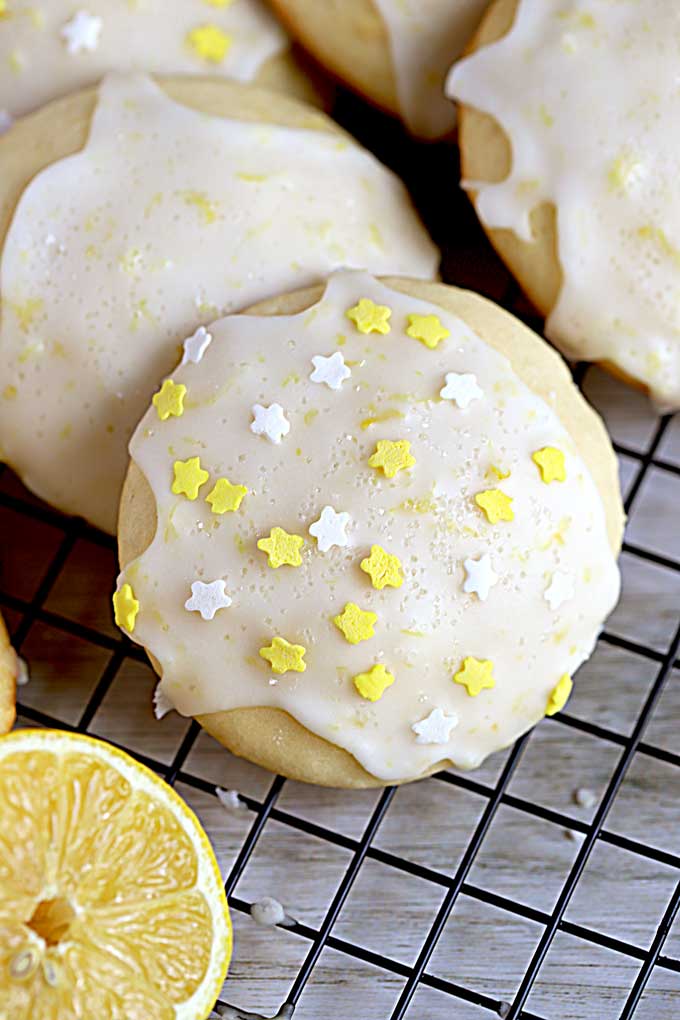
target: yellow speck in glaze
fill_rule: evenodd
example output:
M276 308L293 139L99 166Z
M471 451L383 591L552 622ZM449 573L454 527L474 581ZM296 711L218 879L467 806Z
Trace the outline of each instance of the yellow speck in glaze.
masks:
M181 194L184 201L187 206L196 208L199 212L204 225L210 225L216 222L218 218L218 204L210 200L204 192L192 191L186 191Z
M44 301L39 298L29 298L22 302L8 302L10 308L14 313L17 319L19 327L23 333L27 333L35 323L44 311Z
M384 412L377 413L362 420L360 426L362 430L366 430L375 424L383 423L390 420L397 419L402 419L405 417L403 413L395 409L390 408L385 410Z

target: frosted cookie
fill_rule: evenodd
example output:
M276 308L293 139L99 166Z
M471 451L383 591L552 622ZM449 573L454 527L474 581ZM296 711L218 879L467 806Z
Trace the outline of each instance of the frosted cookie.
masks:
M319 288L266 303L246 316L226 318L210 326L212 341L199 360L179 366L160 388L130 444L132 462L121 504L119 539L123 568L114 598L116 621L148 650L161 676L160 703L192 716L236 754L298 779L339 786L367 786L415 779L451 763L468 770L566 703L574 672L589 654L620 589L616 562L623 522L614 455L601 422L576 390L559 356L512 317L481 297L442 285L340 272ZM163 412L181 398L183 411L175 416Z
M499 0L491 8L475 40L473 54L452 69L448 92L463 104L460 135L464 179L491 240L541 313L547 316L547 335L571 358L601 362L647 390L662 409L680 409L680 199L677 192L680 152L676 127L680 112L675 41L680 24L677 6L656 0L640 4L613 4L608 0L591 0L587 6L553 0L540 4Z
M17 658L9 642L9 638L2 618L0 615L0 734L7 733L13 726L15 719L15 715L17 664Z
M284 91L313 103L319 99L316 85L292 53L290 38L259 0L121 0L84 0L82 8L67 0L51 0L31 5L23 0L0 0L0 129L12 119L36 109L55 98L97 83L108 72L142 71L196 76L217 75Z
M4 237L0 275L0 454L38 495L66 512L79 514L105 530L114 531L120 491L127 464L127 442L160 378L174 366L182 343L215 318L285 290L317 282L337 267L349 265L426 277L435 275L439 256L414 211L403 184L323 115L280 95L222 81L168 80L162 89L146 77L108 77L99 90L70 96L19 122L0 142L0 238Z
M463 50L488 4L488 0L345 0L341 3L320 3L316 0L269 0L290 30L323 66L378 106L402 118L412 133L426 139L442 137L453 130L456 110L444 95L444 81L451 63Z

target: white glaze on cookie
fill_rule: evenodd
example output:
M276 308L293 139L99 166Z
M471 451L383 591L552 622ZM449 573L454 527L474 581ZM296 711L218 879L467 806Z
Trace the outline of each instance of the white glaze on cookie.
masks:
M99 81L106 72L148 71L161 74L222 75L241 81L252 81L267 60L286 49L289 42L283 30L259 0L227 0L223 3L209 3L204 0L83 0L81 7L68 0L6 0L6 13L0 15L0 105L16 116L29 112L52 99Z
M435 138L443 136L453 130L455 122L455 108L444 96L444 81L451 64L460 54L479 22L489 0L373 0L382 17L388 32L399 99L404 120L414 134L424 138Z
M619 590L618 570L608 542L602 501L587 468L554 411L522 383L508 362L451 313L390 289L363 273L340 273L331 278L322 302L295 317L229 317L211 326L214 340L201 363L176 369L173 382L187 387L185 414L160 423L155 407L148 412L131 441L131 454L152 488L159 520L153 543L121 574L122 608L140 602L132 636L154 655L163 670L162 690L181 713L191 715L249 706L279 706L313 732L350 751L370 773L387 781L415 777L445 758L469 769L543 717L555 687L587 657ZM223 578L233 604L208 624L183 608L193 581ZM292 428L279 447L251 434L251 404L276 400L284 406ZM308 368L313 355L339 347L352 367L352 379L337 392L310 382ZM327 505L349 515L346 544L321 552L308 530ZM463 411L437 395L448 370L474 373L484 395ZM194 501L172 495L173 462L197 456L210 477ZM391 310L389 334L359 332L346 313L363 297ZM409 442L414 463L390 478L369 463L378 442ZM237 511L216 516L204 499L220 476L249 491ZM436 315L450 334L432 350L405 334L409 314ZM455 678L469 658L491 663L496 686L473 696ZM497 578L484 594L467 593L465 561L490 555ZM556 570L573 573L577 596L553 613L543 593ZM474 498L487 490L511 497L514 519L492 525ZM399 560L398 569L379 591L364 568L377 545ZM566 481L545 483L532 455L545 447L564 453ZM276 676L261 655L279 637L290 643L295 670ZM291 565L271 566L260 541L276 527L284 531ZM394 677L373 676L385 693L375 702L361 696L352 680L378 666ZM440 725L433 736L413 728L437 710L455 723L445 744Z
M478 192L477 209L486 227L511 229L525 240L531 240L530 211L543 202L553 202L557 210L558 253L564 281L546 332L570 357L609 361L645 384L661 407L680 408L680 197L678 192L680 95L677 84L677 40L680 34L680 7L662 0L631 3L591 0L586 5L562 0L522 1L513 27L506 37L465 59L452 71L447 90L458 100L492 115L506 131L512 146L512 172L503 183L466 182Z
M38 494L68 512L79 513L110 532L115 526L118 498L127 463L126 444L159 380L176 362L177 346L200 324L273 295L318 281L338 266L350 265L426 277L435 274L438 255L413 211L402 183L344 135L213 118L174 103L143 75L105 79L85 151L49 167L28 186L17 208L3 251L1 273L2 317L0 336L0 443L4 455Z

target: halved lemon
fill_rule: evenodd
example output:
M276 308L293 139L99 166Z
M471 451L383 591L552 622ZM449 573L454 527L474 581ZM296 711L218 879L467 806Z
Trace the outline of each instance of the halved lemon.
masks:
M0 739L0 1020L206 1020L219 994L231 956L232 936L230 919L218 866L204 830L182 799L155 774L115 748L85 736L46 730L20 730Z

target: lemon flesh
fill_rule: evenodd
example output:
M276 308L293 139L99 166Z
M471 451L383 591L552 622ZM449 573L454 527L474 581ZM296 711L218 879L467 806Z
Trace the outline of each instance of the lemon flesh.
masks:
M0 739L0 1020L93 1020L205 1020L219 994L231 953L231 927L219 871L210 845L196 818L178 795L151 772L118 750L84 736L48 731L24 731Z

